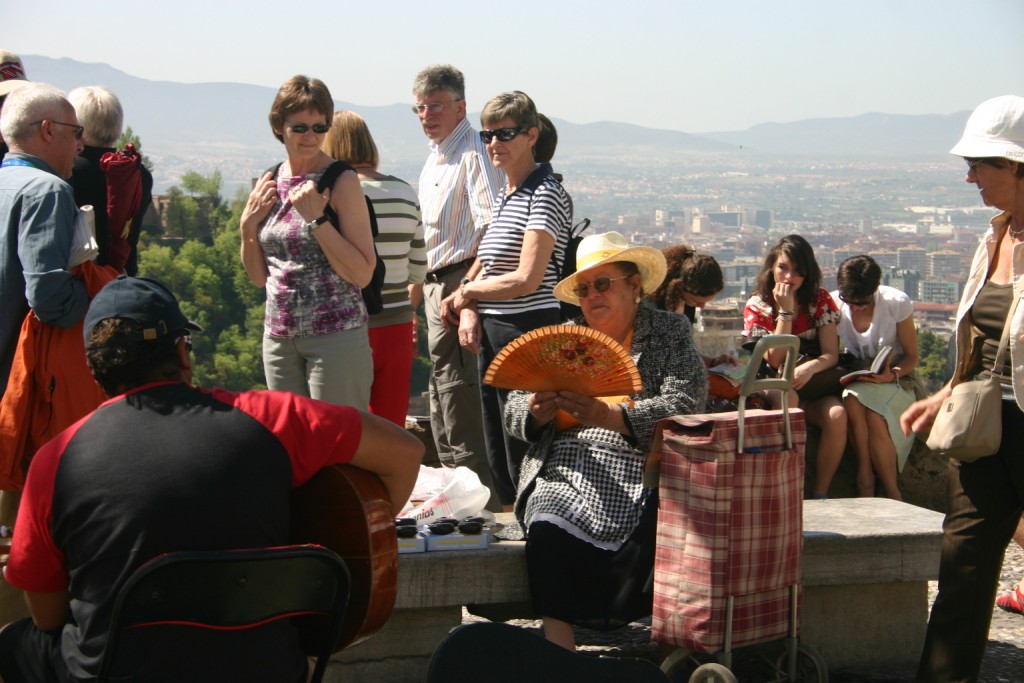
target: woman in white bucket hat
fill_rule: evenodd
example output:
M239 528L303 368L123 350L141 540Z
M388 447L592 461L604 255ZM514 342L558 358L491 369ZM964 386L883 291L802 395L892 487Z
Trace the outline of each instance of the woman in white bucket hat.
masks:
M515 508L518 520L527 531L527 563L534 610L542 615L546 638L569 649L574 649L573 624L609 630L652 612L652 594L643 589L653 568L657 494L643 483L644 462L659 419L704 410L707 386L705 367L694 346L690 322L682 317L640 302L661 283L666 271L665 257L654 247L633 247L617 232L586 236L577 249L577 271L554 286L554 295L562 301L580 305L587 325L612 337L629 351L640 372L643 389L633 396L596 398L571 392L511 392L504 418L511 434L531 444L522 464Z
M975 681L978 676L988 633L1004 550L1014 533L1024 509L1024 454L1020 453L1024 432L1024 307L1019 303L1024 290L1024 96L1001 96L979 104L968 120L965 131L950 153L964 158L967 164L966 182L975 184L985 205L999 209L975 254L956 318L956 367L952 380L935 395L911 405L900 418L905 432L926 433L955 383L1002 372L1002 444L996 454L970 462L950 461L948 495L939 578L939 592L931 613L917 681ZM1006 317L1011 316L1009 353L999 369L993 367Z

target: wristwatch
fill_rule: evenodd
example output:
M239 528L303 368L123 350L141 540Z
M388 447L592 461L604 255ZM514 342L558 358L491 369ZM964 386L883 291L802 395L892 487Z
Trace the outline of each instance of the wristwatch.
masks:
M328 221L328 216L325 214L320 217L312 221L310 221L305 224L308 231L312 233L324 223Z

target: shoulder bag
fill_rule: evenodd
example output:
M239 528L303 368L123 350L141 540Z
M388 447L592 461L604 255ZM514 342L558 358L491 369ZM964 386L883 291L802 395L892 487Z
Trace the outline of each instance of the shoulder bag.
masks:
M943 403L936 417L926 443L929 449L941 456L969 462L995 454L999 449L1002 433L1001 407L1002 397L1001 381L1004 355L1007 349L1009 329L1014 307L1012 304L1006 318L992 372L989 377L970 381L964 381L954 386L951 394Z

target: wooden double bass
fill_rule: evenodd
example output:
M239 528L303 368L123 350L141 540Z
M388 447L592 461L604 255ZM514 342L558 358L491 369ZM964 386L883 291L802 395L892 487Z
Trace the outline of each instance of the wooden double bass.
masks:
M397 590L397 540L391 503L387 490L377 475L352 465L333 465L322 469L308 481L291 492L290 529L290 543L315 543L335 551L347 564L351 579L350 596L342 630L333 652L367 639L381 629L393 611Z

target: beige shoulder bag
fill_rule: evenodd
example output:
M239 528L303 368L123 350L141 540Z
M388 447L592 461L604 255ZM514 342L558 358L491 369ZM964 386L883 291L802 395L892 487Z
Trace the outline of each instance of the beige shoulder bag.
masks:
M1011 305L1006 318L992 372L988 378L962 382L954 386L951 394L943 403L936 417L926 443L929 449L941 456L953 458L965 462L970 462L997 453L1001 442L1002 429L1001 410L1002 394L1001 383L1004 354L1007 348L1010 323L1016 305ZM999 367L999 375L994 371ZM1018 303L1015 297L1013 304Z

